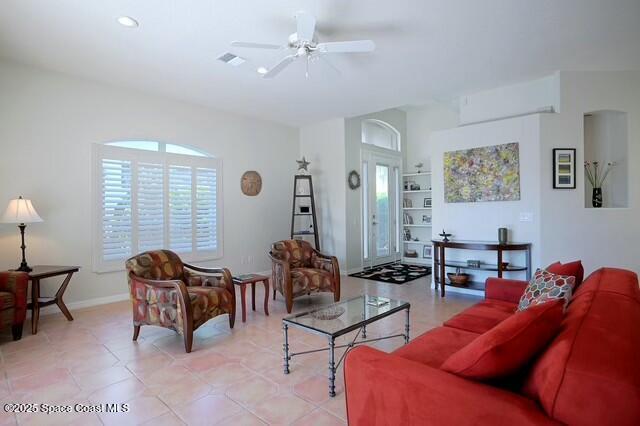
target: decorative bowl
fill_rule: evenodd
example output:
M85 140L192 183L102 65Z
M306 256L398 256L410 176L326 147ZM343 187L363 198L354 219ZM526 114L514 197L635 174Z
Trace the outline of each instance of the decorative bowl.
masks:
M447 275L451 283L458 285L467 285L470 279L470 275L466 273L447 273Z
M509 264L509 262L502 262L502 264L501 265L503 270L507 269L507 268Z
M332 306L327 308L321 309L309 314L314 318L320 320L332 320L337 318L344 314L345 310L342 306Z

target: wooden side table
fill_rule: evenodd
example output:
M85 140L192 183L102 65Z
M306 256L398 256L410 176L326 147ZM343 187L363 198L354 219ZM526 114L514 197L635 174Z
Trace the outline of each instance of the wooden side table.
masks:
M252 292L252 310L256 311L255 298L255 289L256 283L262 282L265 286L264 307L264 311L265 315L269 316L268 307L269 283L269 277L267 276L256 274L245 274L233 278L234 284L240 286L241 294L242 316L242 322L246 322L246 297L245 293L247 284L251 284Z
M29 279L32 283L31 292L31 301L28 305L32 312L32 334L37 334L38 322L39 320L40 308L53 304L57 305L64 315L69 321L73 321L73 317L66 306L63 300L64 294L73 274L81 269L77 266L36 265L35 265L29 275ZM54 297L40 297L40 280L44 278L66 275L62 283Z

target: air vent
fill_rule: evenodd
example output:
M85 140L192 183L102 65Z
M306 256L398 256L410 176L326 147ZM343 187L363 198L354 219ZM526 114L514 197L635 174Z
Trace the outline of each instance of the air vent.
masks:
M242 64L247 61L244 58L237 56L231 53L227 52L218 57L217 59L233 66L238 66Z

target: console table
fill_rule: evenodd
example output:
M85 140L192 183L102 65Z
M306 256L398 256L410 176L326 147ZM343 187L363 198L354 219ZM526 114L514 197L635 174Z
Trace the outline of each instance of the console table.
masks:
M495 241L472 241L454 240L448 241L436 240L432 240L433 247L434 275L434 281L436 290L440 287L441 296L445 297L445 285L462 288L468 288L476 290L484 290L484 283L478 282L471 282L466 285L462 285L446 282L446 267L450 267L470 270L491 271L497 272L497 277L502 278L503 272L508 271L526 271L526 279L531 280L531 243L511 243L501 244ZM446 249L454 249L492 251L497 251L497 264L491 264L482 263L477 267L468 266L466 262L462 261L447 261L445 254ZM507 265L503 268L503 253L506 251L524 251L526 254L526 266Z

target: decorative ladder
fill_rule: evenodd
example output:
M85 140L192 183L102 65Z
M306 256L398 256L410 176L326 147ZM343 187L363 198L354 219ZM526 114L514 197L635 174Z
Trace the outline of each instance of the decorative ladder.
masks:
M293 201L291 227L291 238L308 236L313 235L314 237L316 251L320 249L315 204L312 179L311 175L298 175L300 174L294 176ZM301 230L295 230L295 219L299 216L312 216L312 231L307 229ZM310 198L310 212L306 213L302 213L301 211L297 211L297 207L296 199ZM309 194L299 194L297 190L299 184L306 180L307 182L308 180Z

